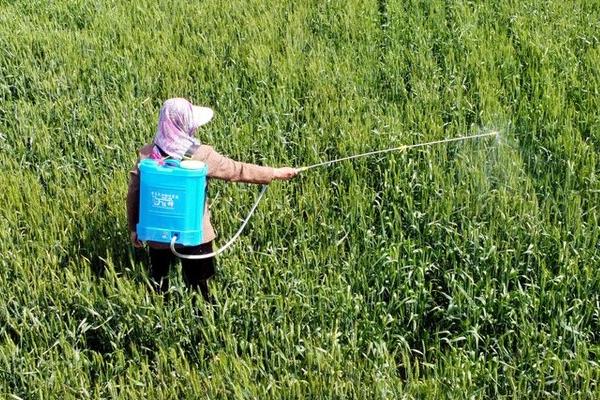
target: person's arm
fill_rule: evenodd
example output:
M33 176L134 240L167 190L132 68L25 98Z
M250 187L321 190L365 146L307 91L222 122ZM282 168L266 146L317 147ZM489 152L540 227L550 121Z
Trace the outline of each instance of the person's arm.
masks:
M295 176L298 172L293 168L274 168L236 161L220 154L211 146L205 145L201 145L195 153L192 158L206 163L208 167L208 177L237 182L268 184L274 179L289 179Z
M137 238L136 226L139 219L139 196L140 184L139 171L137 166L129 172L129 181L127 197L126 201L127 211L128 231L129 229L130 239L134 247L141 247L142 243Z

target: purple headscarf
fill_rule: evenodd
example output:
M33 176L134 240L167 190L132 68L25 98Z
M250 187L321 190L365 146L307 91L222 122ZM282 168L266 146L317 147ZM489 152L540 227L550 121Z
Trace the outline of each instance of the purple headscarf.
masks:
M210 108L195 106L185 99L181 98L173 98L165 101L160 111L158 125L156 134L154 138L154 145L151 157L157 159L162 159L165 153L170 156L177 159L182 159L190 149L199 145L200 143L194 136L198 127L207 123L213 118L213 112Z

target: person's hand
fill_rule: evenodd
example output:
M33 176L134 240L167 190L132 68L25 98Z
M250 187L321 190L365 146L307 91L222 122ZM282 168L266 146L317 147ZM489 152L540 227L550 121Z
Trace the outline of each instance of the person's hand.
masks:
M274 178L280 180L288 180L294 177L298 174L298 170L294 168L288 167L283 167L281 168L275 168L274 171Z
M143 247L143 243L142 242L138 240L137 233L136 231L132 231L130 234L130 237L132 245L136 248L140 248Z

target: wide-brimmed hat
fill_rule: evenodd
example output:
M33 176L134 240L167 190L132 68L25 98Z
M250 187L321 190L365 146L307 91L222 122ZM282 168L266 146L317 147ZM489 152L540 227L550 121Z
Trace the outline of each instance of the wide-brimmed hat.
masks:
M195 128L206 124L211 121L214 115L214 112L211 108L193 105L192 106L192 118L193 122L192 123Z
M191 150L196 148L200 145L200 141L196 137L196 132L199 127L208 123L213 118L214 114L213 110L207 107L197 106L183 98L171 98L164 102L159 114L159 119L156 133L154 139L155 150L153 148L153 154L158 157L167 155L177 159L181 159L188 154Z

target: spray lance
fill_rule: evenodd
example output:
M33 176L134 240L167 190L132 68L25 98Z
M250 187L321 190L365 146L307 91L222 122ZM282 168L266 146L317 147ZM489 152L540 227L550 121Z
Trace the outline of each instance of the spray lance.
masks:
M213 257L228 249L239 237L251 218L267 190L268 185L263 185L260 192L248 214L235 234L221 247L211 253L198 255L180 254L175 247L177 243L188 245L200 244L201 232L197 230L189 231L173 229L168 220L165 227L155 228L147 225L153 225L151 212L146 219L140 209L140 222L138 226L138 235L144 240L156 240L170 244L171 251L178 257L187 259L196 260ZM499 135L498 130L486 133L439 140L372 151L296 168L300 174L314 168L327 167L340 162L365 157L428 146L445 143L455 142ZM159 226L166 220L172 219L176 225L182 220L181 215L176 213L172 216L168 215L165 205L174 205L180 197L181 190L172 190L173 193L162 193L166 191L147 187L146 192L155 197L158 192L158 202L155 198L153 202L161 207L155 215L160 221ZM188 179L196 185L196 180L205 184L193 188L194 193L190 193L190 198L200 199L200 204L204 203L206 182L206 166L204 169L183 171L182 179ZM192 225L201 225L202 214L193 213ZM142 205L144 196L144 185L142 184L141 191ZM174 176L168 176L167 178L172 186ZM181 240L184 236L188 237L188 243ZM204 179L194 179L194 174ZM144 174L140 164L142 172L142 183L143 183ZM184 160L181 167L186 168Z

